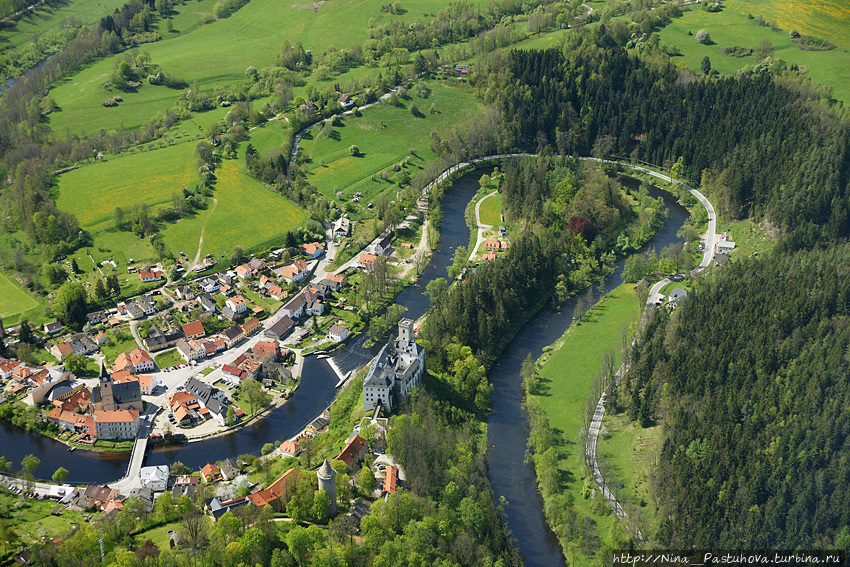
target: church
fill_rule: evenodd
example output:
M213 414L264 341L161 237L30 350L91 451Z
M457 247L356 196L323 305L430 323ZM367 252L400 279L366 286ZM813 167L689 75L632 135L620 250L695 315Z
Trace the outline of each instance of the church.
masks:
M131 409L140 412L144 409L141 397L141 390L139 381L135 380L119 383L115 383L112 378L107 372L104 363L101 361L99 384L92 389L91 402L95 411L102 410L109 411Z

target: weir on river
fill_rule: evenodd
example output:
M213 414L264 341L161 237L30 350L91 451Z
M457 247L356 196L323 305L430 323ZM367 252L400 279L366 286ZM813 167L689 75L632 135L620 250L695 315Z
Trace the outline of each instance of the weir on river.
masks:
M526 416L521 407L522 392L519 371L522 362L529 352L535 357L564 333L572 321L572 313L578 297L574 297L558 311L544 309L522 328L490 370L489 377L494 386L491 416L489 420L488 457L489 475L497 497L504 496L508 501L505 511L507 523L528 567L551 567L565 563L556 539L546 525L532 465L524 463L528 432ZM264 443L286 440L297 434L334 400L338 378L370 361L380 348L380 343L368 349L363 346L367 336L363 333L332 353L334 369L325 361L309 355L305 360L300 387L286 404L269 412L263 420L233 433L208 440L151 450L145 461L146 465L170 464L178 460L196 470L207 463L247 453L259 454ZM36 475L45 479L61 465L69 470L68 483L109 483L125 475L129 458L127 454L98 453L81 450L69 453L66 446L46 437L25 431L0 420L0 453L15 464L30 452L42 460ZM463 217L466 207L477 191L480 175L492 172L492 166L472 171L455 181L442 200L443 220L440 243L419 280L401 292L395 302L406 308L405 316L416 319L425 313L431 302L423 294L427 284L435 278L445 277L456 247L469 245L470 232ZM675 236L689 215L667 192L650 191L654 197L662 196L670 214L665 223L646 248L657 250L681 240ZM616 262L616 271L583 293L595 300L621 284L623 260Z

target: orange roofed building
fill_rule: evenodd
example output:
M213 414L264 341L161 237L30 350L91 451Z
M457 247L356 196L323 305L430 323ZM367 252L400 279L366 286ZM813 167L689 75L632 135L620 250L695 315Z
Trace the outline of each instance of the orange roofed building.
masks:
M350 467L360 462L368 450L368 442L358 435L355 435L341 452L337 458L339 460L343 461Z
M267 488L259 492L248 495L248 498L255 506L262 507L266 505L271 505L274 510L281 511L285 506L295 489L295 485L302 472L297 469L291 469L286 472Z

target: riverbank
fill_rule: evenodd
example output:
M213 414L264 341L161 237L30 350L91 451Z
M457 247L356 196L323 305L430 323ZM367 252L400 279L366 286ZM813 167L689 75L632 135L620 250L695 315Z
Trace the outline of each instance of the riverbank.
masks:
M570 564L579 566L597 564L596 557L577 543L577 536L584 537L590 532L580 530L581 522L588 521L593 525L596 536L612 549L620 547L629 539L590 478L583 448L585 431L604 383L620 365L624 349L636 329L640 313L640 304L631 284L623 284L604 297L554 343L544 348L532 370L524 371L525 408L530 417L529 453L536 470L538 489L543 499L547 522L557 536ZM618 477L632 478L624 468L628 463L618 461ZM603 431L603 440L611 435Z

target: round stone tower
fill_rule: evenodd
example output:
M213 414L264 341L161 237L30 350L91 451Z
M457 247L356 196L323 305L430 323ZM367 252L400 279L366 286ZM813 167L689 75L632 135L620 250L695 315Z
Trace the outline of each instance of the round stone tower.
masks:
M324 462L317 472L318 482L318 488L326 492L330 499L330 505L328 511L328 516L333 517L336 513L337 506L336 485L336 471L332 468L327 459Z

